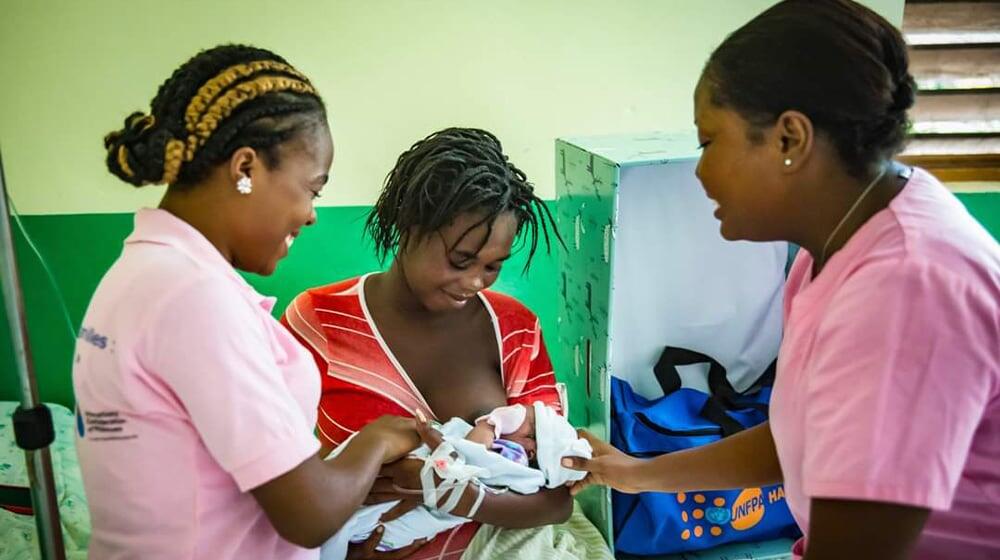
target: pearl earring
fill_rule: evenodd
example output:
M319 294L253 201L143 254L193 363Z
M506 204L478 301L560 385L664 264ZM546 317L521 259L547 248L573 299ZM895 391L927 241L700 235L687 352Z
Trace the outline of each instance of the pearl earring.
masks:
M786 158L783 163L786 167L791 166L792 162L792 161L790 158Z
M237 181L236 186L237 189L240 194L247 195L252 192L252 183L251 179L247 176L243 176Z

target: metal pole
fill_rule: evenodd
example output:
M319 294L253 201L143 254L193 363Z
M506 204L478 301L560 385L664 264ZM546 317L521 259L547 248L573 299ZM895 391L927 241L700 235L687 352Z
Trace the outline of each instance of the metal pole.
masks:
M13 351L21 392L21 406L19 410L31 411L40 406L39 401L24 312L22 292L18 272L7 201L8 194L4 177L2 161L0 156L0 248L2 255L2 288L6 313L10 328ZM40 448L25 450L33 505L42 559L63 560L65 555L50 453L47 443Z

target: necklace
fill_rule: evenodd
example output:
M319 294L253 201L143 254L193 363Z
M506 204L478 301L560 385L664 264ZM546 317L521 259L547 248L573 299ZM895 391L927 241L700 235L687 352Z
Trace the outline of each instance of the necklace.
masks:
M849 218L879 181L883 178L886 172L886 167L883 167L878 174L864 190L831 233L824 244L820 257L820 262L825 265L826 261L826 254L830 244L833 239Z

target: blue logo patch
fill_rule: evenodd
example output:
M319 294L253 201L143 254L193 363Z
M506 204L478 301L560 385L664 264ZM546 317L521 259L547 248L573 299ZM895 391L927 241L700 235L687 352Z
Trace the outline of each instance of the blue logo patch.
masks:
M85 436L85 430L83 418L80 412L79 408L77 408L76 419L78 435L82 438Z
M705 515L706 519L711 523L717 525L723 525L728 523L731 519L731 514L729 510L730 509L714 507L706 508Z
M78 337L88 343L102 350L106 348L108 344L108 340L106 336L102 335L93 329L88 327L82 327L78 336Z

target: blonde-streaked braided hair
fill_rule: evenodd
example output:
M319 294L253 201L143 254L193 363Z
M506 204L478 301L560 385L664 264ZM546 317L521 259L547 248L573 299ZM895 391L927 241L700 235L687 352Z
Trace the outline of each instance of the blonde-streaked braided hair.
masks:
M277 165L277 147L307 128L326 124L325 106L309 79L271 51L243 45L223 45L199 53L178 68L168 80L161 85L148 114L136 111L126 118L122 129L108 134L104 140L109 171L136 187L150 184L189 185L198 182L213 167L229 158L236 149L246 146L260 151L266 164Z

